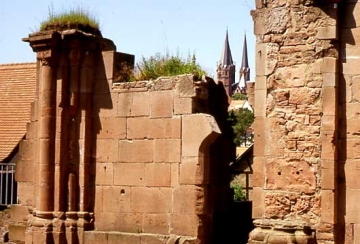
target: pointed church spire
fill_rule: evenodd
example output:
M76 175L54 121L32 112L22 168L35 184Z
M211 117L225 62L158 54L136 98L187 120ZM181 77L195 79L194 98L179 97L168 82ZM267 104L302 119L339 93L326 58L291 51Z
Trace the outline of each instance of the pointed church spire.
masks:
M223 50L220 62L220 65L224 66L228 66L233 64L233 61L230 48L228 37L228 30L226 30L226 36Z
M232 94L232 87L235 82L235 66L232 57L229 42L228 34L228 30L226 30L226 34L225 41L221 58L217 68L217 76L218 80L222 82L227 93L230 97Z
M242 60L241 69L247 68L245 69L248 69L249 68L248 61L247 47L246 34L245 32L244 37L243 52Z
M238 85L242 93L246 93L246 82L250 80L250 69L248 63L247 44L246 38L246 34L245 32L244 37L243 51L242 58L242 62L239 73L239 85Z

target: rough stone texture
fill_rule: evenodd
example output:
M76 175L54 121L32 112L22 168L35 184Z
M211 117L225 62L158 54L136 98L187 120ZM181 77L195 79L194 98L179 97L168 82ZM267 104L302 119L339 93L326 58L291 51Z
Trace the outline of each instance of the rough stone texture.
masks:
M87 35L75 29L63 32L51 31L32 34L26 39L37 54L38 62L39 94L33 105L29 136L20 144L20 160L16 175L19 186L19 207L14 209L14 218L10 238L30 244L43 243L180 243L209 243L214 236L219 239L223 234L216 226L225 226L226 222L220 216L226 215L231 197L229 189L230 177L228 166L235 155L231 128L227 122L227 96L222 85L209 78L194 83L191 75L172 77L162 77L154 81L142 81L127 83L116 83L117 65L118 60L131 60L134 56L117 53L112 41L97 36Z
M338 127L346 137L346 130L352 133L357 133L357 127L343 128L339 122L339 114L344 113L339 107L339 101L357 102L357 84L350 76L355 73L356 57L346 53L349 58L340 70L338 53L342 44L338 45L335 41L339 39L338 22L346 18L345 26L355 25L347 13L338 8L355 9L357 4L349 3L337 6L328 4L323 1L264 0L256 2L256 9L251 12L254 22L254 31L257 36L256 53L255 108L254 137L255 144L254 153L254 192L253 215L257 228L250 234L249 243L291 243L295 242L314 243L316 238L318 243L334 243L339 230L338 219L344 219L344 215L338 214L338 208L340 207L337 176L338 170L338 158L343 153L339 150ZM357 143L344 136L345 145L354 149L348 149L342 160L357 158ZM339 85L339 72L345 73L346 82L351 88ZM350 200L346 194L346 205L350 205ZM300 234L299 232L305 225L307 230ZM349 32L343 34L348 40ZM352 34L356 41L356 30ZM352 213L358 211L353 206ZM351 223L357 223L355 218ZM357 113L354 106L353 112Z

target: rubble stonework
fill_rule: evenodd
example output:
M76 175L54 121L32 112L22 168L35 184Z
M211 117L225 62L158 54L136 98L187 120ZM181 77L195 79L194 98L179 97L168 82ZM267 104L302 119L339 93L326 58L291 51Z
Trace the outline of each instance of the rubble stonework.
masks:
M229 184L230 180L228 165L235 155L231 128L226 122L228 99L222 84L217 84L210 78L194 83L192 75L159 78L155 81L142 81L130 83L116 83L117 63L125 60L133 63L133 56L117 52L114 44L109 40L77 30L60 31L47 31L31 34L26 40L37 54L37 94L31 110L31 119L25 139L21 142L20 157L16 172L19 204L12 207L15 213L12 217L12 226L19 226L16 233L10 233L10 240L28 243L208 243L222 233L216 226L224 226L221 222L231 199Z
M322 243L358 243L360 239L358 232L360 210L355 199L359 194L359 185L354 182L356 170L358 132L357 127L358 121L356 109L358 105L356 83L359 72L355 65L360 57L357 45L358 17L356 13L360 5L355 1L286 1L263 0L256 2L256 9L252 13L257 38L256 49L255 113L254 132L254 169L253 213L256 229L250 234L249 243L295 243ZM302 231L303 241L296 240L298 231ZM337 5L332 2L342 2Z

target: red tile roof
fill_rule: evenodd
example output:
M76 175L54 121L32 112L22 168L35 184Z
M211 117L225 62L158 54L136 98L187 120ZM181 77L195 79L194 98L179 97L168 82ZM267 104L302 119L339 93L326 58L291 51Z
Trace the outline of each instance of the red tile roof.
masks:
M30 122L30 112L31 102L35 99L36 79L36 63L21 63L17 64L1 64L0 67L0 162L2 162L14 149L25 134L27 123Z

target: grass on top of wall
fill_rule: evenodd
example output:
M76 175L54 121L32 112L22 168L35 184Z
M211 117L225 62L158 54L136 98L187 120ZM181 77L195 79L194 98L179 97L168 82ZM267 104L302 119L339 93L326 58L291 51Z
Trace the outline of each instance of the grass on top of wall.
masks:
M40 31L48 30L53 29L61 29L77 27L81 26L87 28L92 28L99 31L99 22L94 15L80 7L75 8L77 9L72 9L68 11L64 11L59 13L54 13L53 8L49 8L49 15L47 19L41 23L40 27Z

